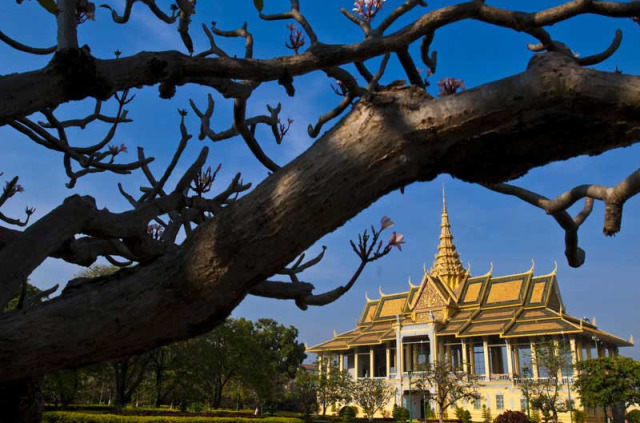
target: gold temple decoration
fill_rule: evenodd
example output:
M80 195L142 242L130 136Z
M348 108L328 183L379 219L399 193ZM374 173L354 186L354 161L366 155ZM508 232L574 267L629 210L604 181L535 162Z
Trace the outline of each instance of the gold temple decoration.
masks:
M468 271L464 269L453 241L453 236L450 230L450 224L446 204L445 194L443 189L443 207L441 219L441 233L439 239L438 251L429 273L432 277L436 277L445 284L453 291L466 280L469 275Z

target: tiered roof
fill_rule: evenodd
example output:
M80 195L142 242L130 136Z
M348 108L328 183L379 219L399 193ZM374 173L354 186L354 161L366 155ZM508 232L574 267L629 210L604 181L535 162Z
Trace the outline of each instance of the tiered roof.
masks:
M513 338L533 336L571 334L596 335L602 340L618 346L632 346L633 343L599 330L593 323L566 314L556 276L557 266L549 275L533 276L534 265L524 273L496 277L492 277L492 269L483 276L471 277L470 272L462 267L450 230L448 215L443 196L443 208L440 241L435 261L429 272L425 270L422 282L419 286L410 285L409 291L388 295L381 294L378 300L367 299L365 307L356 328L308 349L312 352L347 350L354 347L381 344L395 339L395 327L399 324L404 326L416 323L436 323L436 336L452 336L459 338L496 335L502 338Z

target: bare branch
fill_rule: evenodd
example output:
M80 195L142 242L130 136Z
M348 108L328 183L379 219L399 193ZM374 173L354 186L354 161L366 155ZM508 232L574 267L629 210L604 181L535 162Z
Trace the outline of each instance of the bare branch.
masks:
M409 53L408 48L405 47L396 51L396 54L411 83L412 84L425 89L425 84L416 67L414 62Z
M377 35L382 35L386 29L387 29L399 18L411 10L416 6L419 5L423 7L427 7L427 3L422 0L406 0L404 3L392 11L375 30L379 34Z
M592 200L587 200L583 209L574 220L565 209L552 212L548 212L551 201L545 197L522 188L507 184L497 184L495 185L484 185L488 188L494 191L517 197L528 203L533 205L546 211L553 216L556 221L562 228L565 232L565 255L570 266L575 267L579 267L584 263L586 255L584 250L578 246L578 229L591 212L593 203Z
M585 66L598 64L612 56L616 52L620 46L623 38L622 31L618 29L616 32L611 44L604 52L594 55L582 58L578 58L577 61L579 64Z
M291 0L291 11L278 14L267 15L260 13L260 17L265 20L269 21L282 20L292 19L302 26L305 32L309 38L312 48L318 45L318 38L313 29L304 16L300 11L299 0Z
M234 124L234 128L241 136L255 157L268 169L273 172L277 171L280 167L269 158L264 152L255 138L253 134L249 131L245 117L246 111L246 100L236 99L234 102L234 110L233 114Z
M14 40L5 34L0 30L0 40L15 49L20 51L37 55L46 55L54 53L56 49L56 45L48 48L39 48L31 47Z

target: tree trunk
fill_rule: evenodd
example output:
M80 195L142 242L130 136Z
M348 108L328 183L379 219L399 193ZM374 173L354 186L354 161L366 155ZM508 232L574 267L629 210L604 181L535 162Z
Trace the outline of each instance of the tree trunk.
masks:
M444 419L444 411L445 411L443 407L439 407L439 423L443 423Z
M159 408L161 404L163 399L162 390L164 370L161 366L157 366L155 370L156 376L156 391L155 408Z
M621 403L614 404L611 406L613 421L613 423L625 423L625 416L626 408L624 402L619 402Z
M56 369L93 363L149 350L154 347L207 332L224 320L252 289L278 271L323 236L338 228L383 195L417 181L430 181L444 172L469 182L494 183L517 177L537 166L583 154L594 154L637 142L640 123L640 78L583 68L555 53L537 55L524 73L434 101L422 91L413 87L384 90L364 99L305 152L266 179L251 192L198 228L178 251L168 253L149 265L137 266L93 282L84 283L31 310L0 314L0 363L4 363L0 380L14 380L46 373ZM46 80L47 88L56 81Z
M40 389L41 379L30 379L7 382L0 384L0 423L39 423L41 420L44 403L42 394Z

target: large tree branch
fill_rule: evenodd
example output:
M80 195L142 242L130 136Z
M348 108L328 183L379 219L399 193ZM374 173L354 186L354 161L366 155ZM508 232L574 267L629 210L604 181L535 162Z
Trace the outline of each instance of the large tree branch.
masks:
M161 87L194 83L213 87L225 96L246 98L252 89L231 79L241 79L256 82L277 80L283 77L301 75L320 69L366 60L404 47L446 25L467 19L473 19L499 26L529 33L540 40L546 48L555 49L553 42L542 28L581 14L594 14L616 17L640 16L640 2L625 3L582 0L574 0L567 3L535 13L516 12L492 7L476 0L435 10L388 36L368 38L361 42L348 45L317 45L298 55L262 60L225 57L209 58L187 56L174 51L166 52L143 52L130 57L111 60L93 59L86 50L70 49L56 53L50 65L37 71L0 77L0 92L4 101L0 103L0 125L29 114L67 101L85 98L89 96L104 99L119 90L162 83ZM163 96L173 95L169 89Z
M266 179L251 192L199 227L178 251L170 251L148 265L129 268L87 284L31 309L0 314L0 380L18 379L69 366L75 366L136 353L205 332L223 320L251 290L277 272L324 235L336 229L386 193L416 181L428 181L445 172L464 180L488 184L497 183L522 175L534 167L582 154L595 154L639 141L640 135L640 77L584 69L563 55L552 53L536 56L525 73L433 101L421 89L411 87L390 89L371 94L304 153Z

